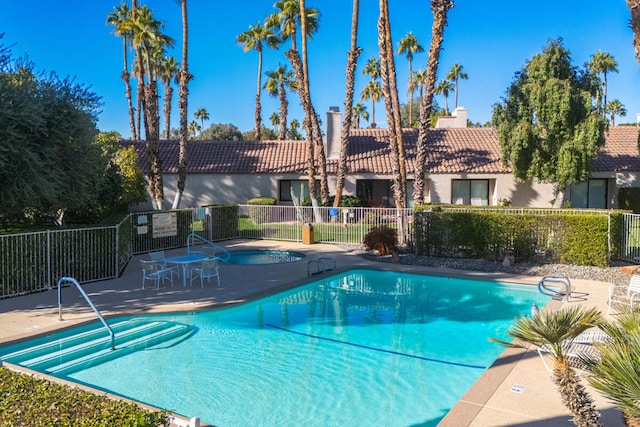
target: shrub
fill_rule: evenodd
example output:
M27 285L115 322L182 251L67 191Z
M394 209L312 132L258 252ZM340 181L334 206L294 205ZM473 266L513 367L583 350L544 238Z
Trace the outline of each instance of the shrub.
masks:
M363 244L370 250L375 249L382 255L389 255L397 249L397 232L395 229L385 226L371 228L366 235Z
M270 221L270 216L271 210L263 208L262 206L275 206L277 203L277 199L273 197L265 196L255 198L251 199L246 203L250 205L249 210L249 215L253 221L257 224L261 224Z

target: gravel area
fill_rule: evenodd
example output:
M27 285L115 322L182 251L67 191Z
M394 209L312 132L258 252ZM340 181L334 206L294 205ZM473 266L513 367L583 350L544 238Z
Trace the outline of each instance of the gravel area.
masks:
M558 264L517 263L507 266L500 262L481 259L447 258L423 256L412 254L401 254L397 257L387 256L381 256L373 252L368 252L362 248L354 247L348 247L353 251L359 252L361 256L369 260L380 262L395 263L410 265L417 265L438 268L458 269L470 271L491 272L498 272L534 276L557 275L564 275L572 279L582 279L602 281L617 285L628 285L630 276L620 271L620 266L633 265L628 263L615 263L611 266L606 268Z

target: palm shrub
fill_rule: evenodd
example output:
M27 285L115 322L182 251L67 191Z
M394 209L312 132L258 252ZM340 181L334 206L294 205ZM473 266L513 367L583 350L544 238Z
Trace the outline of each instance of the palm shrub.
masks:
M515 319L515 324L506 332L509 336L521 342L535 345L539 347L546 346L550 347L554 359L553 380L561 396L562 402L571 412L574 416L573 421L576 426L583 427L591 427L602 426L599 420L599 414L595 407L593 400L584 386L580 383L578 375L569 363L566 344L583 332L593 326L601 324L603 320L602 315L596 308L587 309L581 306L572 306L572 307L556 311L542 310L536 316L530 317L523 315ZM514 344L491 338L491 340L508 345L522 347L522 344Z
M601 327L611 339L610 343L596 343L600 353L599 357L585 360L588 367L588 381L592 386L610 399L621 411L627 425L633 427L640 426L640 311L627 309L620 314L614 322L604 323Z

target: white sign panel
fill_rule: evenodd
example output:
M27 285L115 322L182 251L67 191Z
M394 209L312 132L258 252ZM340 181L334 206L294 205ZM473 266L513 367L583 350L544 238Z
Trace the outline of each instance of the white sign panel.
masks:
M177 212L170 212L168 213L158 213L152 215L153 235L154 238L166 237L173 236L177 235Z

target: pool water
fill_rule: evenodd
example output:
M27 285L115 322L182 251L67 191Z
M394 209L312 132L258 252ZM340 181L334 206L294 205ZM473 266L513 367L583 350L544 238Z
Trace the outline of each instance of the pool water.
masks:
M520 313L529 313L532 303L542 307L550 300L531 286L366 270L353 270L346 273L326 277L295 289L228 309L196 313L144 316L145 319L189 326L194 333L185 338L134 351L104 363L67 373L65 378L190 417L198 416L204 422L218 426L351 426L374 425L397 426L435 426L504 350L503 346L488 341L488 337L507 339L506 331ZM29 344L0 349L4 355ZM49 342L70 331L41 339ZM130 319L117 318L108 323Z
M304 254L296 252L288 251L258 250L253 250L251 251L240 251L230 252L230 259L222 261L228 264L273 264L297 261L304 258Z

